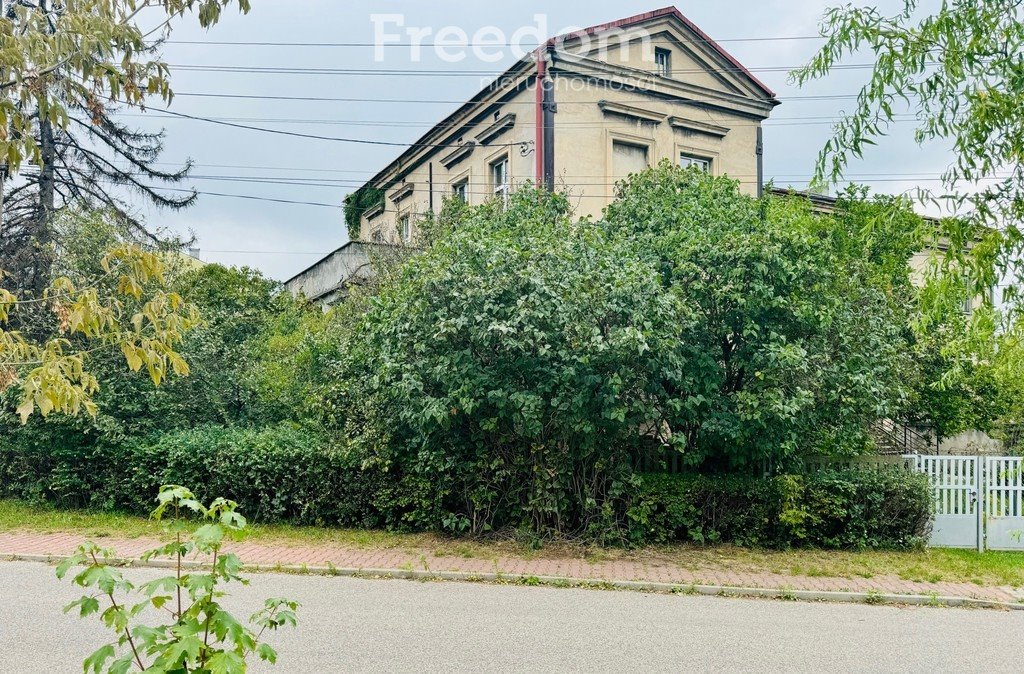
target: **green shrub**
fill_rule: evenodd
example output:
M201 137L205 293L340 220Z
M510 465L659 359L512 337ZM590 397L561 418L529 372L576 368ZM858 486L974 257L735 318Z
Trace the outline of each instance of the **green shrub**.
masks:
M763 479L750 477L720 476L643 475L629 514L634 540L645 542L733 543L738 545L777 548L800 546L852 549L871 548L908 548L921 544L927 536L933 510L926 476L900 471L835 470L800 476L787 475Z
M507 205L492 203L465 211L458 227L401 267L395 279L384 283L355 323L338 360L335 395L325 403L345 412L339 428L371 459L418 477L435 489L445 529L458 533L522 527L540 535L615 537L624 486L631 474L631 448L640 442L639 428L655 428L676 402L674 391L689 389L677 380L686 365L678 356L678 322L690 320L690 313L674 293L664 289L658 264L637 258L627 237L612 239L600 227L572 222L566 198L541 191L518 193Z
M805 519L804 543L810 546L828 548L906 548L921 544L929 534L932 514L932 496L927 477L922 474L894 470L831 470L819 472L806 477L801 505Z
M436 475L399 472L369 465L347 448L335 448L317 434L289 423L260 429L207 426L114 445L73 442L55 446L23 438L0 444L0 496L57 505L146 514L152 509L152 495L163 484L191 484L200 500L220 495L235 501L258 522L287 522L295 524L445 530L463 533L474 528L447 504L452 488ZM931 516L931 498L926 476L898 471L824 471L805 476L754 477L640 474L615 487L616 500L605 504L583 535L601 543L622 541L621 522L633 543L693 542L703 544L725 543L770 548L801 546L850 549L912 547L926 538Z
M288 423L262 429L207 426L114 445L56 447L14 442L0 444L0 496L54 504L61 507L86 507L143 514L152 510L152 496L162 484L190 484L201 500L221 495L236 502L258 522L287 522L303 525L422 527L436 526L440 517L434 514L429 484L374 468L363 468L360 459L345 449L332 448L318 435Z

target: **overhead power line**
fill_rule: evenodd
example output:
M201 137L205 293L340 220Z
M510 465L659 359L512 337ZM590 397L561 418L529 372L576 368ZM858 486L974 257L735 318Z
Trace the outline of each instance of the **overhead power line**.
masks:
M216 46L282 47L338 48L381 47L390 48L437 47L520 47L531 50L541 46L541 42L531 44L507 42L503 43L467 41L456 45L432 42L408 43L340 42L288 42L266 41L224 41L190 40L167 40L165 44ZM776 36L725 38L713 40L716 43L789 41L823 40L821 35L807 35L803 36ZM712 40L695 39L691 38L692 42L711 42ZM651 40L651 42L668 42L668 40Z
M457 144L449 143L409 143L327 136L288 131L232 122L222 121L217 119L187 114L166 109L159 110L169 115L219 125L271 134L326 141L370 145L408 148L419 147L441 148L458 146ZM489 147L518 147L526 145L524 141L510 143L496 143Z
M454 148L462 146L460 142L435 143L386 141L361 138L340 137L298 132L260 126L221 119L188 114L161 108L156 111L174 117L263 133L316 140L357 144L409 148ZM508 143L493 143L488 146L492 148L513 147L526 147L530 146L530 141L519 141ZM790 123L775 124L775 126L794 125L807 125L815 122L798 121ZM455 125L440 123L429 127L449 130ZM709 119L708 121L725 121L721 120Z
M272 66L258 66L215 64L169 64L170 69L180 71L299 75L361 76L442 77L463 77L467 76L488 77L500 77L508 71L441 68L425 69L349 68L327 68ZM720 68L703 67L687 68L673 68L673 74L701 74L709 72L725 74L788 72L803 66L801 65L747 67L735 66ZM871 69L875 67L874 63L835 64L832 70L850 70ZM657 71L633 68L633 70L646 75L657 76ZM938 65L935 61L924 65Z
M353 179L347 180L319 181L312 179L303 180L257 176L190 176L192 180L295 187L310 187L323 188L344 192L352 191L364 185L365 181ZM155 190L165 190L221 197L229 197L283 203L339 208L339 204L299 200L282 199L260 196L158 186L149 186ZM941 177L908 175L904 178L895 173L892 177L852 177L842 182L869 184L903 183L941 182ZM570 176L561 176L555 186L560 190L590 190L594 188L613 188L619 182L610 182L602 176L593 176L601 179L590 181L577 180ZM788 178L780 175L773 177L788 185L809 185L810 179L805 176L792 176ZM756 176L738 174L728 176L743 185L757 185ZM495 195L493 189L476 186L465 193L476 196L491 197ZM446 193L450 187L447 182L439 181L434 186L434 193ZM575 198L607 198L603 194L570 194Z
M357 188L366 184L366 180L350 179L324 180L265 177L261 176L189 176L194 180L306 187L328 188L334 190L343 190L347 188ZM942 182L942 177L933 176L881 177L847 178L842 182L859 183L882 183L905 182L911 183L932 182ZM603 176L593 176L601 179L587 182L577 180L566 175L563 183L556 183L556 187L589 189L595 187L614 187L618 182L610 182ZM788 182L794 182L798 184L808 184L811 179L806 176L776 176L773 178ZM740 174L727 176L732 179L739 179L740 184L756 184L756 176ZM436 181L434 192L446 192L449 187L447 181ZM470 194L494 195L493 190L469 190ZM994 176L990 180L996 180L1006 177Z
M252 195L214 192L159 186L146 186L148 189L187 193L192 193L207 196L230 198L267 202L297 205L302 205L320 207L325 207L335 209L342 207L338 204L311 201L283 199Z
M193 168L209 168L242 169L273 171L283 171L354 174L369 177L376 175L377 171L367 170L321 168L286 166L277 166L242 164L224 164L194 163ZM906 178L921 177L938 177L942 174L938 172L912 171L914 172L883 172L853 173L843 174L850 178L877 177L902 177ZM561 174L565 178L601 178L606 176L593 174ZM783 174L775 173L774 178L807 178L807 174ZM181 166L182 163L165 161L152 163L161 166ZM314 177L309 180L332 180ZM131 167L124 167L124 171L131 171ZM245 177L261 177L259 176L241 176Z
M200 254L212 253L221 254L256 254L279 255L303 255L323 257L326 252L322 251L317 252L305 251L269 250L235 250L213 249L200 248Z
M213 92L175 92L174 97L190 97L236 99L293 101L310 102L378 103L415 104L446 104L455 105L468 103L466 99L425 99L362 97L334 97L248 94L229 94ZM776 100L787 101L849 100L857 98L857 94L840 94L836 95L809 95L779 96ZM572 105L592 105L598 103L598 99L591 100L559 102L559 106ZM533 107L536 103L532 101L509 101L498 104L504 106L519 105Z
M466 126L465 120L454 122L357 120L339 119L232 117L213 117L201 119L181 118L159 112L148 113L121 113L120 117L159 118L169 118L184 121L208 121L241 123L290 124L358 127L448 129ZM843 117L833 116L791 116L785 117L771 118L762 123L712 119L708 121L718 121L729 124L731 128L765 126L819 125L837 123ZM605 125L594 122L559 122L557 127L577 129L605 128ZM897 115L893 122L908 122L917 120L913 114Z

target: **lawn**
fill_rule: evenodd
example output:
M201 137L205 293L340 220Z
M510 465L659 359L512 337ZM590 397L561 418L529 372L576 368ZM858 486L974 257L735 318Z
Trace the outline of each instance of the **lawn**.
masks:
M584 546L564 543L548 544L538 550L531 545L513 540L457 539L431 534L406 534L383 531L268 525L254 525L247 540L278 544L330 544L363 549L399 549L411 551L428 551L436 555L489 559L514 556L526 558L586 558L593 561L632 559L696 570L727 569L739 572L769 572L795 576L854 578L897 576L906 580L934 582L970 582L982 586L1000 585L1017 587L1024 586L1024 553L939 549L908 552L871 551L853 552L814 550L768 551L725 546L710 547L682 545L630 550ZM85 539L155 537L162 533L160 524L148 519L123 515L73 510L59 510L0 499L0 531L77 532Z

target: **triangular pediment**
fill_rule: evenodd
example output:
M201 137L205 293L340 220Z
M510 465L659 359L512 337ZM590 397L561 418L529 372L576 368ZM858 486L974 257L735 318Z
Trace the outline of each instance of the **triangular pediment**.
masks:
M667 8L628 19L587 29L556 39L556 45L569 53L633 71L640 71L656 76L660 69L656 54L659 49L667 52L670 60L670 72L669 79L727 94L760 99L774 98L774 94L740 63L674 8Z

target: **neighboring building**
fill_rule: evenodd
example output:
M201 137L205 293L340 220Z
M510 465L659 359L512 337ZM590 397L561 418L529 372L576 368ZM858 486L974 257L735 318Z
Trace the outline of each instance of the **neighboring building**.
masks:
M333 305L345 297L348 286L368 283L373 278L370 251L372 247L361 242L350 242L288 280L284 285L286 289L296 295L302 294L312 302L328 306Z
M417 222L425 214L439 210L445 198L460 198L473 205L508 195L510 191L528 182L567 192L580 215L599 215L612 199L616 182L665 158L684 165L696 164L716 175L729 175L741 181L742 190L757 195L762 183L761 123L779 103L774 93L673 6L554 38L515 65L413 144L362 188L381 190L384 200L363 213L359 229L360 241L381 244L397 244L415 239ZM365 245L350 243L286 283L290 290L327 303L354 277L343 275L369 266Z

